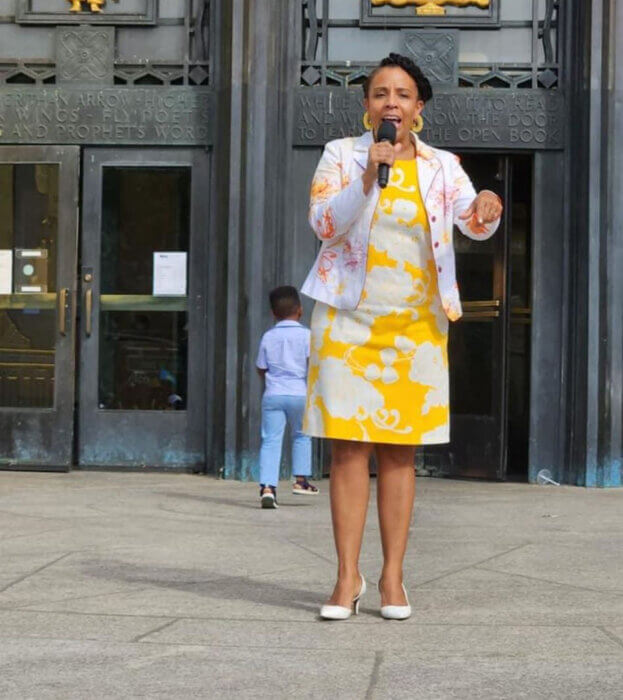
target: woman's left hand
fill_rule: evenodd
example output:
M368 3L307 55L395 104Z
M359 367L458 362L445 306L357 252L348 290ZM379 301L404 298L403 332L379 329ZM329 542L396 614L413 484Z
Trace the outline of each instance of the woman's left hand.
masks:
M463 220L468 220L475 216L479 224L489 224L499 219L503 211L502 200L498 195L488 190L483 190L477 196L467 210L461 214L459 218Z

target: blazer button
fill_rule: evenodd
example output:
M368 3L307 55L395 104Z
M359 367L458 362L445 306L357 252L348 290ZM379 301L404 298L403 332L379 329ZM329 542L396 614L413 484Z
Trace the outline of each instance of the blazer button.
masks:
M443 272L442 271L442 269L439 265L438 270L439 273Z
M434 247L437 248L439 247L439 243L437 240L434 244Z
M432 215L434 216L431 216L431 220L432 222L436 222L436 216Z

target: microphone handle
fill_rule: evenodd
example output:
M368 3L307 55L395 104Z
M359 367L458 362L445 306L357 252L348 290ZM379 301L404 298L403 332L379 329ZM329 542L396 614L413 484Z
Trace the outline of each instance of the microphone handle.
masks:
M377 173L378 175L378 184L381 189L383 189L387 186L389 178L389 165L384 163L379 164ZM389 139L382 138L381 141L389 141Z
M380 163L378 167L378 183L379 187L383 189L387 186L389 178L389 165L384 163Z

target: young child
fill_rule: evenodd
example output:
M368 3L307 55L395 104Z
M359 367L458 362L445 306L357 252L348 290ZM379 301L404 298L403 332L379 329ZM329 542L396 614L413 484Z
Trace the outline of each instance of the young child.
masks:
M302 421L306 398L306 385L310 344L310 331L300 323L302 308L300 298L296 289L290 286L282 286L271 290L269 297L271 309L276 322L275 326L264 334L260 343L256 364L258 372L265 381L265 388L262 400L260 467L260 495L262 508L277 508L276 490L278 485L283 436L287 421L292 432L292 455L293 495L318 495L318 489L306 480L311 473L311 438L301 433Z

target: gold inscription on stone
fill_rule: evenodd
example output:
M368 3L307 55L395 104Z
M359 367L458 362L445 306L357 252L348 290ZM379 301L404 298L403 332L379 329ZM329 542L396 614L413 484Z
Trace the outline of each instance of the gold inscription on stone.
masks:
M490 0L371 0L372 6L378 6L389 5L394 7L417 6L416 14L424 16L436 16L445 15L445 5L450 5L460 7L465 7L469 5L475 5L483 9L490 7Z

